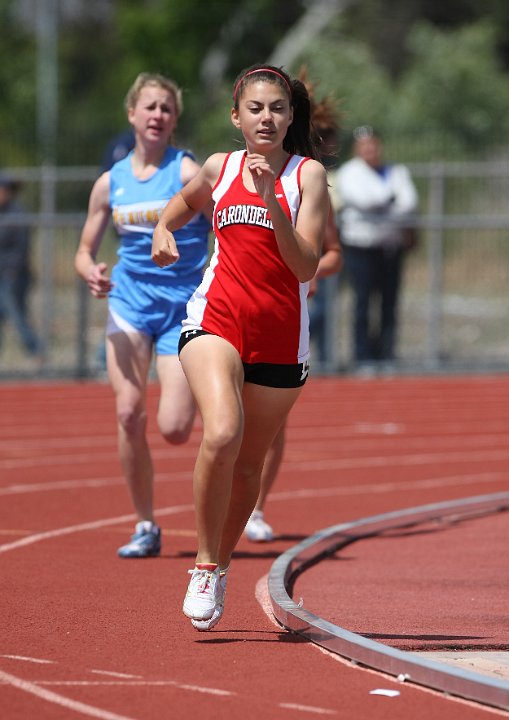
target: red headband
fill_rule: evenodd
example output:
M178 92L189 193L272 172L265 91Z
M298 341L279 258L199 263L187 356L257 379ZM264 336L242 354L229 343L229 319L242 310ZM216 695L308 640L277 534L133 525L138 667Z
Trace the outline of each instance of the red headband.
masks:
M241 83L242 83L245 78L253 74L261 72L271 73L276 75L283 80L288 90L291 98L292 94L292 90L290 85L284 76L280 73L276 71L269 68L260 68L255 70L248 72L240 78L235 87L233 95L234 101L236 100L237 92Z

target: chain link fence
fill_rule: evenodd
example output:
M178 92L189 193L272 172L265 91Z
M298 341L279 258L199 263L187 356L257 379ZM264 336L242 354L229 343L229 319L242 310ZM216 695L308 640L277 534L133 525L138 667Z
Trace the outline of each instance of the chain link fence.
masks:
M378 371L394 373L484 371L509 371L509 217L506 200L509 189L509 163L485 162L408 164L420 194L420 243L408 256L404 272L399 314L398 361ZM41 167L4 171L22 183L20 199L27 211L18 220L32 229L32 264L34 281L30 297L30 317L45 348L45 360L42 366L26 355L14 330L5 319L0 320L0 380L7 381L25 377L66 378L98 377L104 375L103 340L107 301L92 298L83 282L75 275L73 261L85 215L89 192L99 170L92 167L66 168ZM350 372L352 297L347 278L341 274L326 280L327 304L326 324L327 334L326 362L314 363L314 374ZM111 266L115 263L117 240L111 227L103 240L99 256Z

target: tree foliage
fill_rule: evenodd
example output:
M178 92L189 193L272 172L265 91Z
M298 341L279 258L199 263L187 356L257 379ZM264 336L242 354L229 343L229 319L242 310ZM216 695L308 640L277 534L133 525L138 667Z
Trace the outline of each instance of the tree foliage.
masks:
M2 41L0 45L0 97L2 101L0 107L0 139L0 165L11 164L25 164L35 154L35 128L34 124L35 94L34 69L36 60L34 39L15 23L11 11L11 4L6 0L0 0L0 27L2 27Z
M345 130L365 121L378 126L387 136L405 140L414 157L479 155L506 138L508 131L505 109L508 105L509 31L509 4L504 0L441 0L364 0L352 3L333 21L317 42L302 47L300 56L288 69L295 72L303 61L308 64L311 78L318 81L319 92L332 92L339 100ZM185 111L179 126L178 139L202 156L215 149L231 147L237 136L229 120L232 81L241 68L269 57L280 40L310 6L309 0L188 0L110 0L110 13L62 13L59 29L59 96L58 163L63 164L99 164L106 142L127 125L123 103L127 89L139 72L149 70L170 74L183 87ZM0 166L37 163L36 130L36 72L37 52L33 21L20 22L16 0L0 0L3 39L0 49ZM439 150L436 144L435 137L443 138Z
M501 69L494 52L495 31L491 23L480 21L472 25L446 32L438 31L428 24L417 25L409 37L409 46L412 52L412 61L402 77L392 121L393 125L409 135L441 135L445 144L456 149L457 154L470 154L492 147L507 135L509 129L507 109L509 105L509 77Z
M481 21L455 29L440 29L427 22L419 22L413 25L406 38L405 48L408 55L408 61L400 74L396 77L375 59L374 52L364 43L344 37L341 26L330 32L317 49L304 50L300 60L309 63L311 77L323 78L323 89L341 99L342 118L345 140L356 125L371 124L387 137L397 138L400 146L406 146L406 160L475 157L508 140L509 130L507 111L509 96L509 75L503 70L495 48L496 33L491 22Z

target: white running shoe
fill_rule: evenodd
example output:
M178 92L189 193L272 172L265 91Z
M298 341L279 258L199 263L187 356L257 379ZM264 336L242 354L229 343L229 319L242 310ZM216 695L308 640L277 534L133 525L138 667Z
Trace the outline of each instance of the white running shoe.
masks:
M247 523L244 531L248 539L253 542L268 542L273 540L274 536L272 527L264 521L264 511L254 510Z
M226 591L227 577L228 567L224 570L221 570L216 604L212 617L207 620L200 620L192 619L191 622L193 626L199 631L207 631L212 629L218 623L222 616L224 608L224 602Z
M194 570L188 570L191 578L183 605L183 611L185 615L194 620L208 620L213 616L219 598L222 594L220 587L220 572L218 566L214 570L208 569L202 569L195 567Z

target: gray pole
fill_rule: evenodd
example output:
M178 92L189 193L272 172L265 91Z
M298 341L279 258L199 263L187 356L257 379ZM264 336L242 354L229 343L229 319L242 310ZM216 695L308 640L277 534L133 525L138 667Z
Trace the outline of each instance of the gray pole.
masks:
M57 127L58 101L58 0L39 0L36 4L37 50L37 135L39 155L42 164L55 165L55 154Z
M58 64L58 0L39 0L36 4L37 52L37 133L38 151L41 168L40 213L53 214L56 209L56 186L55 175L58 102L58 82L57 78ZM53 313L53 291L54 239L52 229L45 225L40 231L39 236L41 261L42 329L41 333L46 356L51 346Z
M433 369L439 368L441 357L442 313L443 295L443 229L445 194L444 169L442 163L437 163L432 166L431 182L429 197L429 215L434 219L434 224L429 233L428 250L429 285L428 322L428 361Z

